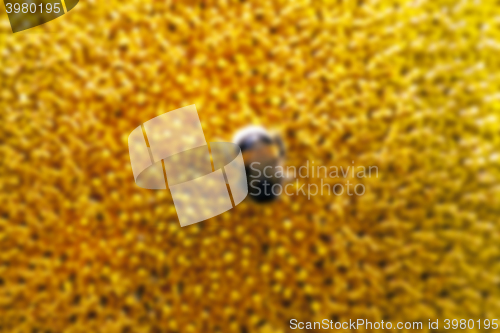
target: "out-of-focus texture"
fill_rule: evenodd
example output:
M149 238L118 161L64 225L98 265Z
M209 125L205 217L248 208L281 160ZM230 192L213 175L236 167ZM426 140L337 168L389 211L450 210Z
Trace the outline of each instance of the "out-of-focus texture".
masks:
M429 318L491 319L500 313L499 221L500 7L493 1L198 1L105 1L84 1L67 15L24 33L11 34L7 16L2 11L0 31L0 328L7 332L286 332L290 318L306 321L358 319L427 322ZM284 196L270 205L259 206L248 200L221 216L181 229L168 191L143 190L134 184L127 146L127 135L145 120L189 104L197 105L207 141L230 140L235 130L253 123L281 131L288 148L287 164L299 167L309 160L322 165L378 165L380 178L364 179L365 196Z

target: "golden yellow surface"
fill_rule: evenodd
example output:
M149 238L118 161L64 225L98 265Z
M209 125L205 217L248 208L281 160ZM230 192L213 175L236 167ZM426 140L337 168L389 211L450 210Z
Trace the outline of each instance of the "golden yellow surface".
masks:
M395 322L420 320L426 329L428 319L493 319L500 314L499 261L500 167L500 7L496 1L362 1L145 1L83 0L71 12L43 26L12 35L3 7L0 26L0 329L9 332L288 332L291 317L302 321L363 319ZM134 184L126 140L133 128L157 115L195 103L208 141L229 140L237 129L253 123L281 132L288 149L286 164L299 167L312 160L318 165L378 166L379 176L357 180L367 186L364 196L283 196L271 205L257 205L248 200L221 216L181 229L168 191L143 190ZM299 179L300 184L318 183L319 179Z

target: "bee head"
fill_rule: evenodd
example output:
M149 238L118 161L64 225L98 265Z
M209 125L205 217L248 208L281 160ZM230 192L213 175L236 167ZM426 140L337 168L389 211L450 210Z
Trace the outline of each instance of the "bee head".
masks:
M275 200L277 196L273 194L271 189L273 185L281 183L281 179L274 176L276 173L276 167L280 165L280 161L284 154L283 144L280 139L269 134L264 128L252 126L244 129L240 131L235 135L234 142L239 145L243 155L245 166L250 197L257 202L269 202Z

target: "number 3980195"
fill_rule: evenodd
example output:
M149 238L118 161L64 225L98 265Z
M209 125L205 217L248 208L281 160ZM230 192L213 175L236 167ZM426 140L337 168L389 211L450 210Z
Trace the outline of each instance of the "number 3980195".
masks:
M11 14L12 12L17 13L44 13L42 12L50 13L54 12L55 13L60 13L61 9L59 5L61 3L46 3L44 8L43 4L27 3L6 3L7 13Z
M497 329L499 326L496 319L492 319L490 322L490 319L484 319L483 321L479 320L475 321L472 319L467 320L465 319L458 320L456 319L451 320L447 318L444 322L444 329L465 329L467 328L472 330L477 322L477 329L490 329L490 327L493 329Z

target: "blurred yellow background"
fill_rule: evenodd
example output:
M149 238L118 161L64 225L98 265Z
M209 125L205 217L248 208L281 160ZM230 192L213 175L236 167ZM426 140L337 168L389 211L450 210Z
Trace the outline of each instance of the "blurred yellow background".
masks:
M4 8L0 17L0 331L13 332L288 332L291 318L301 321L334 320L423 321L425 329L428 319L493 319L500 314L499 214L500 210L500 120L500 7L496 1L392 1L388 0L326 1L149 1L83 0L69 14L36 28L12 35ZM197 106L207 141L230 140L237 129L254 124L280 132L287 146L287 165L300 166L314 160L319 165L377 165L380 177L365 180L366 194L362 196L284 196L269 205L258 205L249 200L221 216L181 229L169 191L144 190L134 184L126 138L136 126L156 116L192 103Z

